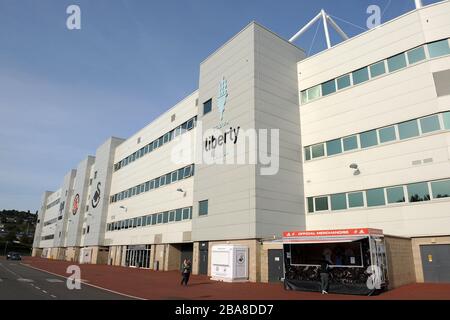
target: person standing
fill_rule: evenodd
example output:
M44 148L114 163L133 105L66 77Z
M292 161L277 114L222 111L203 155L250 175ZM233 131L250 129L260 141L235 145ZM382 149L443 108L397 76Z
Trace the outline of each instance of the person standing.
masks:
M321 263L320 270L321 288L322 294L328 294L329 284L329 277L331 261L324 255L322 260Z
M181 285L183 285L187 286L190 276L191 270L191 263L189 259L185 259L183 263L182 270L182 276Z

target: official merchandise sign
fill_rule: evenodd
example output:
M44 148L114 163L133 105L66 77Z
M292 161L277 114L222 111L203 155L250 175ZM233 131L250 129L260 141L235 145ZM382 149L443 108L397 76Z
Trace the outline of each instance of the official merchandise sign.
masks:
M302 237L321 237L328 236L326 237L339 236L349 236L374 235L381 235L383 234L382 230L377 229L365 228L359 228L355 229L348 229L326 230L322 230L300 231L289 231L283 232L283 238Z

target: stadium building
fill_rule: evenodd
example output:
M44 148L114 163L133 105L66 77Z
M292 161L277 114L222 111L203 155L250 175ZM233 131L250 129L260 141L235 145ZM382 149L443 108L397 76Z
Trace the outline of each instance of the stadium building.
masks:
M192 258L194 274L211 274L211 249L215 244L236 244L248 247L248 277L250 281L279 280L283 262L281 237L284 231L365 228L382 229L385 236L390 283L395 286L411 282L450 282L450 3L445 1L422 7L417 0L417 9L309 57L298 47L255 22L251 23L201 63L198 90L127 139L111 138L68 173L57 191L44 193L34 240L33 255L84 263L99 263L159 270L177 270L185 258ZM264 158L261 149L265 141L269 146ZM258 143L252 143L252 132L256 132ZM240 156L247 161L226 161Z

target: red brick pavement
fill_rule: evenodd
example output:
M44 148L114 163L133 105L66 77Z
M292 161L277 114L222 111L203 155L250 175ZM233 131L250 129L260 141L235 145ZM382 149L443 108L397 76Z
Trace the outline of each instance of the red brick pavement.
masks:
M228 283L212 281L206 276L192 276L187 287L180 286L180 273L176 271L162 272L131 268L102 265L92 265L82 264L81 269L81 277L89 283L103 288L144 299L161 300L168 300L172 299L181 300L213 300L217 299L224 300L314 300L318 299L331 300L427 300L450 300L450 284L413 284L394 289L377 296L370 297L332 294L324 295L318 293L291 291L286 291L281 284L251 283ZM69 262L26 257L22 263L63 276L70 276L66 272L67 266L74 264Z

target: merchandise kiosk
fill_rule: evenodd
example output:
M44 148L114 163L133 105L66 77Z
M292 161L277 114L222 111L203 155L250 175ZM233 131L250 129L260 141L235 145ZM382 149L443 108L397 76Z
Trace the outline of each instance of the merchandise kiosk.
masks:
M248 281L248 247L240 245L234 245L231 244L227 245L216 245L212 246L211 261L211 279L214 280L230 282L244 281Z
M383 232L377 229L362 228L358 229L324 230L283 232L283 246L285 266L285 276L284 285L286 290L315 291L321 292L320 275L320 265L323 260L328 260L330 264L329 275L329 293L336 293L367 295L371 295L387 289L388 283L387 260Z

